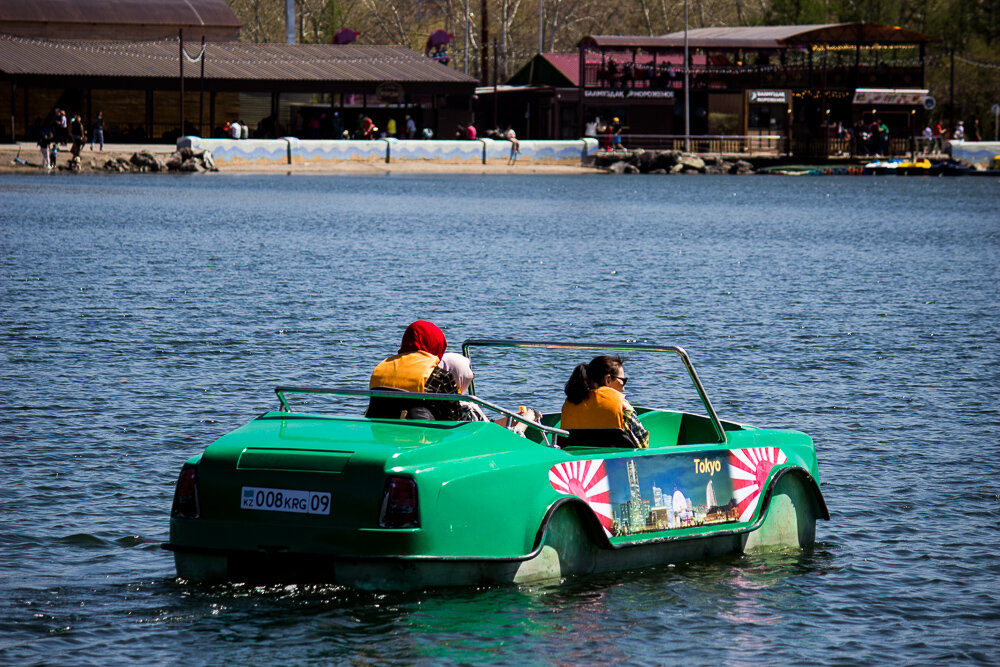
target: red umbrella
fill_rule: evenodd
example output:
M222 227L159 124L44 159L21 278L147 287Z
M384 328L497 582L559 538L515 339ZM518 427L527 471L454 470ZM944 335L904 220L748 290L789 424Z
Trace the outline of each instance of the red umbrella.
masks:
M447 45L454 38L454 34L449 33L441 28L431 33L428 39L428 43L432 46Z
M425 55L429 55L431 51L440 46L449 44L452 39L454 39L454 35L442 29L438 29L429 35L425 45Z
M349 44L355 42L359 34L357 31L349 28L341 28L334 36L331 43L340 45Z

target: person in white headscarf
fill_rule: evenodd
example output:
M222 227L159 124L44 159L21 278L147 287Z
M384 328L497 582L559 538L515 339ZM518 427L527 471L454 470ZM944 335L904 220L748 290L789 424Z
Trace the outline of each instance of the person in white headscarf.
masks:
M455 353L444 353L439 365L442 369L451 373L455 380L459 394L466 394L475 375L471 368L471 361L463 355ZM460 401L459 405L462 413L461 419L465 421L489 421L480 406L470 401ZM531 420L540 423L542 415L535 410L520 406L519 413ZM526 428L525 424L519 422L514 427L515 431L523 435ZM503 417L495 422L503 426L507 426L507 418Z
M467 394L470 385L474 377L469 358L457 353L444 353L441 358L439 366L444 370L450 372L455 380L459 394ZM489 421L481 409L476 403L461 400L458 404L462 413L461 420L466 421Z

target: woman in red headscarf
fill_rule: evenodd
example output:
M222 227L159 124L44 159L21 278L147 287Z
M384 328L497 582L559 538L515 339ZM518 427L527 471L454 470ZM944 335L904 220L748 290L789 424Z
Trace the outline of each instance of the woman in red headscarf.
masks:
M370 377L369 389L392 389L423 393L458 393L457 384L452 374L439 365L447 346L446 338L441 329L429 321L419 320L407 326L398 352L377 365ZM412 419L414 414L425 415L428 410L432 417L439 420L458 420L460 415L459 403L448 401L422 401L408 408L396 399L378 399L373 398L366 413L370 417L399 417L404 410Z

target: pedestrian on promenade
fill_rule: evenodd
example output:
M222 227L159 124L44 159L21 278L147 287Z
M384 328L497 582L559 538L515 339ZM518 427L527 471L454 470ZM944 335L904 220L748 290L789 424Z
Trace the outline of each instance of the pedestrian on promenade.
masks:
M51 129L42 127L37 143L40 148L42 155L42 165L44 169L48 170L52 169L54 165L50 157L50 144L54 143L54 138Z
M68 123L65 111L57 108L55 111L56 120L55 121L55 140L61 145L67 144L69 140Z
M935 123L933 130L933 134L932 151L938 153L943 152L943 139L945 132L940 123Z
M502 137L511 142L511 149L508 161L508 164L515 164L517 158L520 153L520 143L511 125L508 125Z
M91 150L93 150L95 142L99 144L101 152L103 151L104 143L104 123L103 112L99 111L92 125Z
M70 131L72 142L71 152L74 158L79 158L83 146L85 142L85 133L83 127L82 119L80 115L73 116L70 126Z

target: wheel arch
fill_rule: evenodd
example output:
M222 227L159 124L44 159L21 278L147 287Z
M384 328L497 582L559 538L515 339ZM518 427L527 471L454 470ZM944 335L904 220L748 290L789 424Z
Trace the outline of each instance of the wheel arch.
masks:
M585 535L594 547L610 549L614 548L593 511L582 499L574 496L564 496L549 505L540 523L534 539L532 553L537 552L543 545L546 531L554 516L561 510L567 510L573 513Z
M829 511L817 481L807 470L799 466L790 466L779 470L771 477L761 503L761 510L758 521L763 520L771 503L774 491L779 481L787 475L791 475L799 480L810 492L818 510L818 517L826 520L830 519Z

